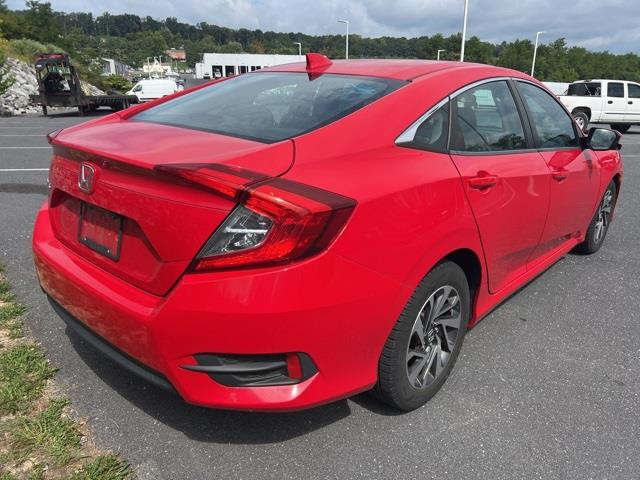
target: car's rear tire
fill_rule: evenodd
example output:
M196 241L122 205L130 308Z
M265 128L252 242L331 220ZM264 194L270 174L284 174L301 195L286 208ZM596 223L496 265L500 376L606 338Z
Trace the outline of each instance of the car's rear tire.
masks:
M582 111L576 111L572 114L576 123L580 129L584 132L586 132L588 128L589 122L589 117L586 112Z
M437 265L419 284L397 321L386 342L379 362L378 381L374 391L380 399L397 409L408 411L418 408L428 401L441 388L454 365L462 345L471 313L471 304L469 286L464 272L456 263L447 260Z
M623 134L627 132L631 127L631 125L629 124L611 124L610 127L614 130L618 132Z
M611 180L599 204L595 214L588 228L586 236L584 241L575 247L575 251L584 254L591 254L597 252L603 244L610 224L611 218L617 199L617 190L615 182Z

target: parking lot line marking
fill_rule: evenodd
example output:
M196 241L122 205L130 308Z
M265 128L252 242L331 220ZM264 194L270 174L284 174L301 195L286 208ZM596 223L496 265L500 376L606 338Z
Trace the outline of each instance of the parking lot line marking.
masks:
M0 173L11 172L35 171L47 171L50 169L46 168L10 168L6 169L0 169Z
M49 149L52 147L48 146L0 146L0 149Z

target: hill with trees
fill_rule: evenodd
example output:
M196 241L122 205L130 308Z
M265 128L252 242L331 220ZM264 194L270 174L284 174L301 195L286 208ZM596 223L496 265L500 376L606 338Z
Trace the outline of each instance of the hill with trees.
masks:
M344 53L344 35L313 35L242 29L233 29L202 22L195 25L182 22L172 17L161 20L129 14L114 15L106 13L96 17L89 13L79 12L69 13L54 11L50 3L36 0L28 0L24 10L11 10L0 0L0 35L12 42L26 39L44 44L54 44L71 54L73 58L88 67L86 73L90 74L92 60L102 57L114 58L133 66L140 67L148 57L157 57L172 47L184 47L187 52L187 65L194 66L204 52L235 52L297 54L297 46L292 42L302 42L305 51L320 52L332 58L340 58ZM619 55L606 52L593 52L581 47L568 46L563 38L539 46L535 77L548 81L569 82L577 79L602 77L640 81L640 57L632 53ZM411 58L434 59L438 49L445 49L442 59L458 59L461 35L444 36L436 32L432 35L411 38L385 37L369 38L354 34L350 35L350 58ZM527 72L530 68L533 52L532 40L522 39L494 44L472 36L466 43L465 60L508 67Z

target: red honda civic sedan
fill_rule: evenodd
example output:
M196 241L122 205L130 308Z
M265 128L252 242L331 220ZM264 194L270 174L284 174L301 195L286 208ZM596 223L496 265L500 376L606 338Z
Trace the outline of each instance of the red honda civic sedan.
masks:
M283 65L221 80L49 134L53 149L49 198L36 217L33 246L39 281L55 310L68 325L115 362L155 384L175 391L191 404L230 409L287 410L307 408L373 389L380 399L403 411L420 407L442 387L460 352L465 332L502 301L573 249L590 254L600 249L612 219L622 179L619 133L600 128L581 133L564 107L537 81L519 72L485 65L409 60L332 61L311 53L306 63Z

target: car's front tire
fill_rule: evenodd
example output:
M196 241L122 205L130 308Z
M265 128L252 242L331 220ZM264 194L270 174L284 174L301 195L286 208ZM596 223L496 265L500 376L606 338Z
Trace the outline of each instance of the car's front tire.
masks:
M631 127L631 125L629 124L611 124L610 127L614 130L622 134L626 133Z
M442 386L454 365L462 345L471 313L471 303L469 287L464 271L455 263L446 261L437 265L419 284L397 321L386 342L379 363L378 382L376 386L376 392L379 398L397 409L408 411L418 408L428 401Z
M578 126L583 132L587 131L590 119L586 112L582 111L576 111L572 114L575 121Z
M586 254L591 254L597 252L601 247L604 242L611 220L612 215L617 199L617 190L615 182L612 180L609 184L599 204L595 214L588 228L584 241L577 246L575 250L579 253Z

